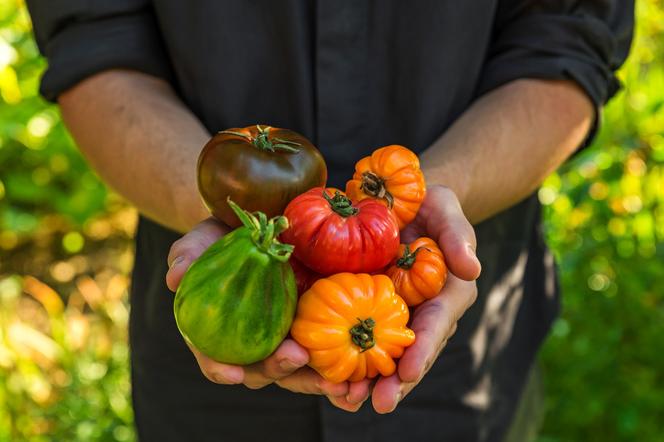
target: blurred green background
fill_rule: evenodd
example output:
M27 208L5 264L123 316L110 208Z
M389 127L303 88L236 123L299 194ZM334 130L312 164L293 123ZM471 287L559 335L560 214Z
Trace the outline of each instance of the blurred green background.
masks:
M0 441L134 441L129 393L127 334L128 306L126 302L136 211L107 189L88 168L60 122L57 109L37 96L38 81L45 66L31 37L30 22L21 0L0 1ZM602 127L594 144L546 180L538 195L545 208L547 238L560 264L564 301L562 317L557 321L541 355L546 395L546 414L539 442L578 441L664 441L664 132L664 6L660 0L638 0L638 26L631 56L619 75L625 87L605 110Z

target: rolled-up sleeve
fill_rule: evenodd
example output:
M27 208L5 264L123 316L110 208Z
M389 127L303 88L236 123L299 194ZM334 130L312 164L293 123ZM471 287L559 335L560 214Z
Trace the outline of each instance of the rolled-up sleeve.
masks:
M136 70L168 80L172 79L172 72L151 4L146 0L71 0L65 1L43 0L28 0L27 4L33 23L34 32L39 49L48 61L48 66L42 78L40 92L48 100L55 101L58 95L87 77L108 69L121 68Z
M586 93L598 109L620 89L615 72L625 59L629 50L633 31L634 5L632 0L572 0L546 1L502 0L497 10L492 43L489 50L479 88L479 95L518 78L567 79L575 81Z

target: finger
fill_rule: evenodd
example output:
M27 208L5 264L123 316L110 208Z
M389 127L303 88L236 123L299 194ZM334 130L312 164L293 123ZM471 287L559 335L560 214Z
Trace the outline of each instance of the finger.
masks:
M364 379L357 382L351 382L349 386L349 391L345 398L347 403L353 405L360 404L364 402L369 396L372 383L372 380L368 379Z
M476 239L474 230L464 214L457 197L452 190L443 186L431 186L427 191L426 201L422 206L418 215L424 222L427 232L431 233L437 241L446 258L446 262L452 273L458 277L467 280L476 280L481 271L481 265L476 256Z
M411 327L414 331L416 336L415 343L406 349L398 364L399 377L406 382L418 382L430 368L449 339L456 329L456 323L466 310L475 302L477 295L477 290L474 282L463 281L451 276L440 295L425 302L415 309Z
M200 369L204 376L211 381L218 384L239 384L243 382L244 378L244 370L239 366L231 365L217 362L206 356L192 346L189 346L196 359Z
M358 411L361 407L364 401L357 403L351 403L343 396L336 397L328 396L328 400L336 407L348 412L354 412Z
M285 339L275 351L266 359L258 363L245 367L245 374L244 383L250 388L261 388L270 383L287 376L304 366L309 362L309 356L307 351L292 339Z
M380 414L385 414L394 411L399 402L402 398L402 383L397 374L394 374L388 377L381 377L376 383L373 389L372 396L372 404L375 411Z
M347 395L349 386L347 382L337 383L333 383L324 379L315 371L309 367L303 367L286 377L279 379L275 383L283 388L296 393L323 395L337 397Z
M166 281L168 288L172 291L176 290L184 274L194 260L200 256L205 250L219 238L229 231L223 224L212 218L208 218L196 226L188 233L181 238L174 242L170 249L167 259L169 269L166 275Z
M423 236L427 236L427 233L419 223L414 222L407 225L400 233L400 242L404 244L408 244Z

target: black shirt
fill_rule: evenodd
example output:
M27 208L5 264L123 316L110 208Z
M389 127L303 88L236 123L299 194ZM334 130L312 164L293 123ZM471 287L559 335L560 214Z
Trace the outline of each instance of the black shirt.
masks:
M633 3L619 0L558 1L494 0L479 2L444 0L217 1L139 0L28 0L38 44L49 63L40 90L50 99L90 75L109 68L130 68L166 79L210 131L259 123L294 129L311 138L325 155L330 175L328 185L341 187L352 171L356 160L385 144L403 144L418 152L428 147L479 95L517 78L571 79L577 82L599 108L619 87L613 73L627 55L632 29ZM283 440L367 441L500 440L513 413L525 376L559 306L553 260L541 240L539 203L533 197L477 226L478 251L484 270L478 282L479 299L459 322L459 329L428 375L391 415L377 416L368 403L354 415L333 408L323 398L293 394L273 386L257 391L211 384L203 378L174 325L171 295L164 284L168 248L178 235L148 220L140 218L131 296L130 335L134 405L138 430L142 441Z

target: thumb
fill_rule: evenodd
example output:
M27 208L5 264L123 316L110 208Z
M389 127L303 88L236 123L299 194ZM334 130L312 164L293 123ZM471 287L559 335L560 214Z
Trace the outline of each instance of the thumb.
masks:
M166 282L169 289L175 293L183 276L191 264L211 245L221 237L227 233L229 229L223 224L217 220L211 217L201 222L171 246L167 260L169 269L166 275Z
M431 186L428 190L425 202L420 210L420 214L425 223L427 232L437 241L445 257L446 263L454 275L464 280L470 281L478 278L481 271L481 265L475 253L476 245L476 239L473 227L467 219L456 196L452 190L443 186Z

